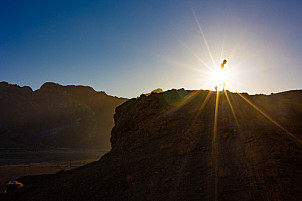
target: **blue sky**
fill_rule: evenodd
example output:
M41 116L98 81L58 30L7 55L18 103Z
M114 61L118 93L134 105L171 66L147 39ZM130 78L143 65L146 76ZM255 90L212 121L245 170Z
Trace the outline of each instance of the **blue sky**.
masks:
M232 91L243 91L251 93L268 93L302 88L302 69L301 65L302 41L302 1L286 1L282 0L270 1L193 1L162 0L144 1L63 1L17 1L0 1L0 80L18 84L22 86L27 85L37 90L45 81L53 81L64 85L71 84L92 86L95 90L104 91L111 95L127 97L135 97L156 88L168 89L175 88L198 89L214 89L209 79L211 72L200 60L212 68L217 68L222 57L228 60L227 67L230 74L228 88ZM205 38L205 42L194 17L194 11ZM216 65L212 61L206 43L207 43Z

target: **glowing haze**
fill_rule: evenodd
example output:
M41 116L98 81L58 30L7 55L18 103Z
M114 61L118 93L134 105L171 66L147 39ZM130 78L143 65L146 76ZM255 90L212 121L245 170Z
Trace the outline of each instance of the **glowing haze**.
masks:
M63 84L78 84L91 86L95 89L105 91L109 94L126 97L134 97L157 88L168 89L175 88L198 89L209 89L214 90L214 83L221 79L219 74L220 64L223 59L227 60L225 75L227 79L226 88L232 91L255 93L268 93L302 88L301 76L302 72L301 64L302 42L302 1L286 1L282 0L272 1L168 1L55 1L0 1L0 80L21 85L28 85L35 89L39 88L45 81L51 81Z

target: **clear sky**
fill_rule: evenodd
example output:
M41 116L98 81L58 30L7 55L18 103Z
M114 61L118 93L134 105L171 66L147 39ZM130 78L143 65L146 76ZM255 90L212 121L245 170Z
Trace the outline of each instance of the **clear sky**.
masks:
M27 85L37 90L45 81L51 81L63 84L88 85L99 91L104 91L108 94L125 97L135 97L157 88L168 89L174 88L197 89L214 89L212 84L209 80L211 69L218 68L222 58L226 58L228 62L226 68L229 74L227 87L232 91L244 91L252 94L259 93L269 93L302 88L302 0L248 1L241 0L225 1L195 1L159 0L145 1L139 0L135 1L111 0L94 1L90 0L35 0L20 1L12 0L1 0L0 8L0 81L5 81L23 86Z

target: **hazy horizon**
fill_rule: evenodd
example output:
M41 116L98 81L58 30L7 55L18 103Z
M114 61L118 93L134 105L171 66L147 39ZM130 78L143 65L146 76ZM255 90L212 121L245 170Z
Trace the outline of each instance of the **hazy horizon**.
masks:
M110 95L129 98L136 97L143 93L147 93L157 88L165 90L176 88L214 90L213 85L209 79L212 69L219 68L219 63L224 59L228 60L226 67L230 74L227 87L230 91L246 92L250 94L267 94L291 90L302 89L301 77L302 29L301 23L302 17L302 1L235 1L221 1L210 2L196 1L155 1L149 2L133 1L129 2L109 1L72 1L35 1L29 2L17 1L0 3L0 24L2 28L0 35L0 81L4 81L22 86L29 86L36 90L45 82L54 82L63 85L80 85L91 86L97 91L104 91Z

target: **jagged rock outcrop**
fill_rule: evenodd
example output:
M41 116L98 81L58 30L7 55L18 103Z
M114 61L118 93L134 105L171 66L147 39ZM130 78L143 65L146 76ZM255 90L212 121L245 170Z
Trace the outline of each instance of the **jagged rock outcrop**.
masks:
M64 86L54 83L49 82L42 85L40 89L34 91L29 87L21 87L17 85L12 85L5 82L0 82L0 148L25 148L23 147L35 148L66 147L75 148L97 148L110 149L110 131L114 125L113 116L115 108L127 99L109 96L104 92L96 92L93 88L85 86L71 86L73 85Z
M302 197L302 146L301 142L302 132L302 105L300 101L302 97L302 91L291 91L268 96L262 95L249 96L245 94L204 91L171 90L163 93L156 93L127 101L116 109L115 122L111 138L112 150L98 161L76 169L50 176L43 180L37 180L26 177L18 179L25 185L19 192L6 195L2 199L10 200L172 200L298 200Z

